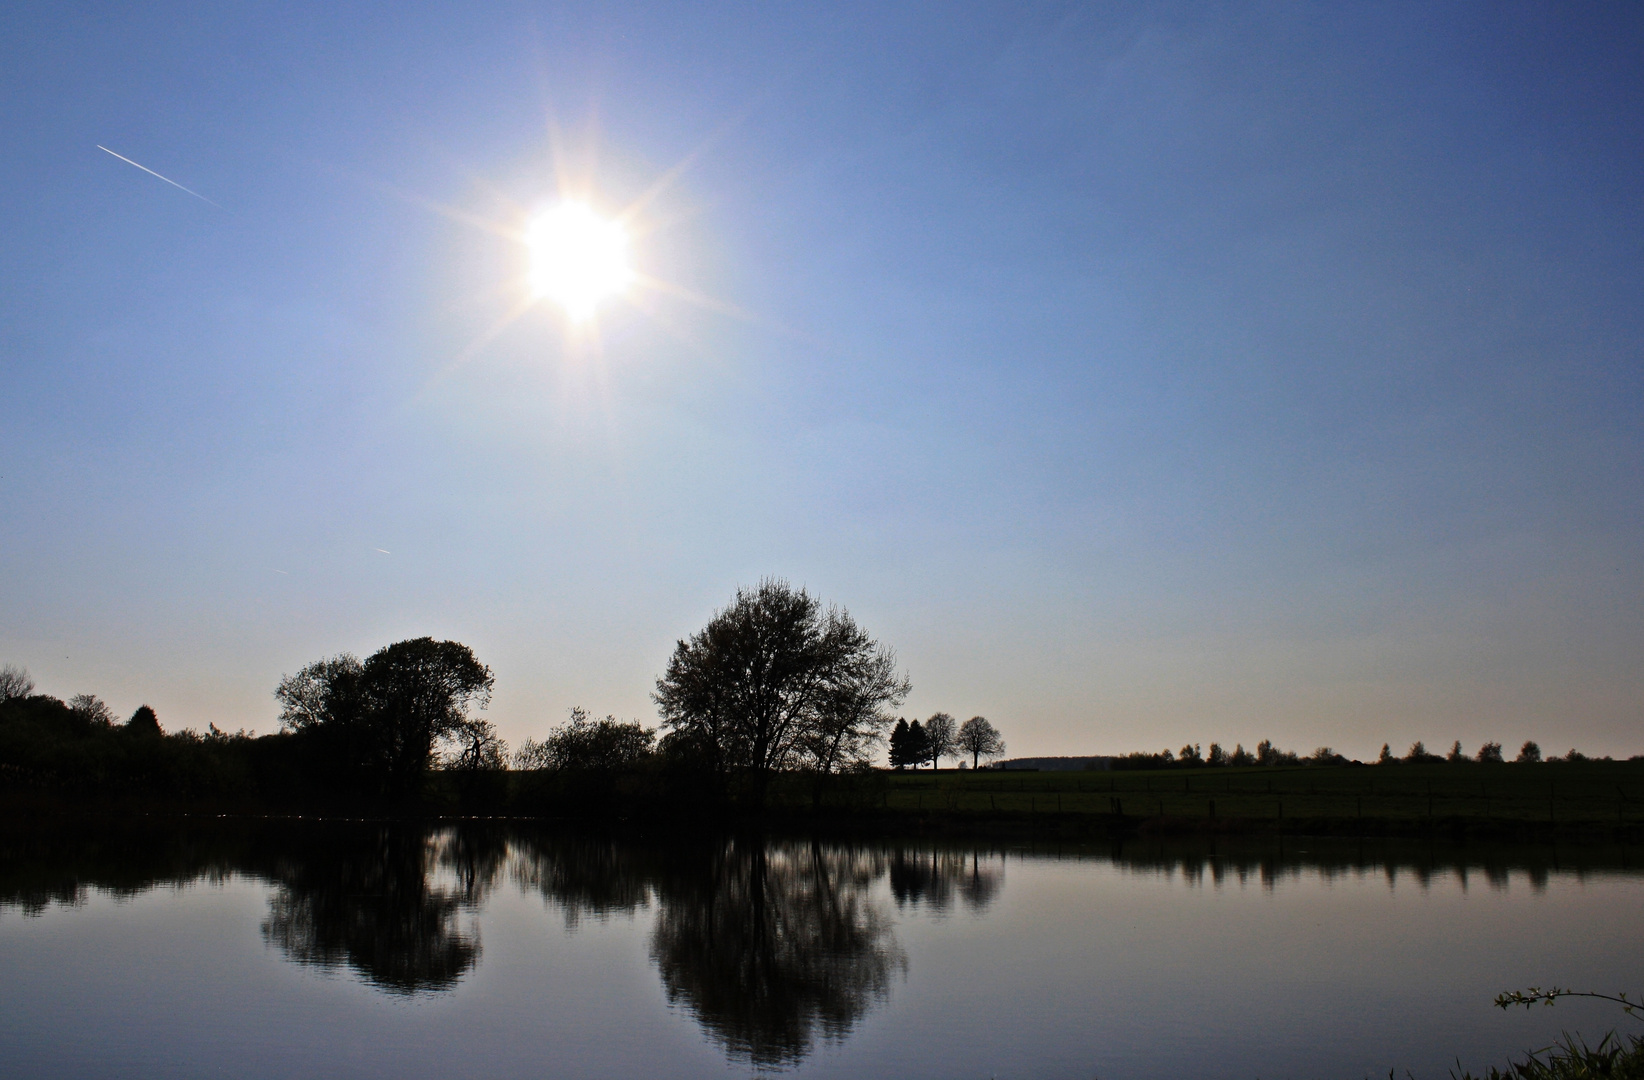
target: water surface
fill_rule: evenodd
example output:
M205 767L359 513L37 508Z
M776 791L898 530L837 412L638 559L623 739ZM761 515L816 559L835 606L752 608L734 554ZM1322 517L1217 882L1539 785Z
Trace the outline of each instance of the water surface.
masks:
M1445 1076L1457 1060L1476 1068L1575 1028L1595 1034L1629 1021L1586 1003L1505 1014L1489 1006L1496 992L1535 984L1635 990L1644 967L1644 876L1626 849L1466 849L1292 841L1217 847L1136 842L1098 847L696 834L623 837L482 822L432 829L365 822L195 822L35 833L7 838L0 880L0 1072L13 1076L714 1077L775 1070L816 1077L1284 1077Z

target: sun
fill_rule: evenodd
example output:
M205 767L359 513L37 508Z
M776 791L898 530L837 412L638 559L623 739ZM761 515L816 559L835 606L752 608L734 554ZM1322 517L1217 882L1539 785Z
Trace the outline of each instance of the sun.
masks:
M628 264L626 232L619 223L600 218L587 205L567 200L529 221L523 238L530 255L530 284L534 295L557 301L574 321L590 319L600 302L623 291L634 277Z

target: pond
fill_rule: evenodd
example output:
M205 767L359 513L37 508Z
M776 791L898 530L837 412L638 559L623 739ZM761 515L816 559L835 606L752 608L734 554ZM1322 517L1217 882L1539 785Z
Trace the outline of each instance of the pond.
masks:
M429 827L341 821L128 823L7 835L0 873L0 1074L33 1077L716 1077L780 1071L808 1077L1019 1078L1288 1077L1445 1076L1457 1063L1477 1069L1575 1029L1591 1035L1639 1024L1593 1002L1502 1013L1490 1000L1506 989L1553 984L1608 991L1644 989L1644 874L1635 848L1464 848L1277 839L1251 845L1131 841L1098 845L689 833L615 835L496 822Z

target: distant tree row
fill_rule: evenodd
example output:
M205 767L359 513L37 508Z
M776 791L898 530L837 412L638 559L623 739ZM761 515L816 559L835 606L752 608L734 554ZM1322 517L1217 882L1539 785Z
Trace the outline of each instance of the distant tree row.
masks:
M922 723L916 719L911 724L899 717L889 737L889 763L895 769L926 764L936 767L941 759L970 757L972 769L977 767L982 758L994 759L1005 753L1005 744L1000 734L984 716L974 716L960 725L946 712L937 712Z
M1505 761L1502 745L1498 742L1485 742L1472 757L1466 754L1459 739L1454 742L1448 752L1442 755L1428 751L1423 742L1415 741L1403 757L1393 756L1389 744L1384 744L1377 758L1377 764L1414 764L1443 762L1499 764ZM1589 760L1587 756L1572 748L1563 756L1544 757L1540 746L1534 741L1524 741L1513 761L1520 763L1537 763L1545 761L1562 761L1573 762ZM1612 760L1607 755L1596 760Z
M1329 746L1321 746L1305 757L1291 751L1281 750L1269 740L1262 740L1251 753L1238 743L1230 753L1218 743L1212 743L1205 752L1199 744L1186 744L1176 753L1168 749L1155 753L1135 752L1113 758L1112 768L1123 770L1143 769L1301 765L1339 765L1355 763ZM1505 761L1502 744L1488 741L1469 757L1458 739L1445 755L1429 752L1422 741L1416 741L1402 757L1392 754L1389 744L1384 744L1376 760L1379 765L1440 763L1501 763ZM1540 747L1533 741L1525 741L1514 760L1520 764L1544 761ZM1583 761L1589 758L1572 748L1565 756L1545 759L1551 761Z

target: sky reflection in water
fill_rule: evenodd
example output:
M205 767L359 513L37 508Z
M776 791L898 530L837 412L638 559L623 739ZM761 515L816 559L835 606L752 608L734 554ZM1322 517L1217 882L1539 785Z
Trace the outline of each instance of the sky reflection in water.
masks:
M617 839L584 833L483 826L429 830L358 823L266 824L10 839L0 875L0 1063L8 1075L396 1075L712 1076L782 1068L817 1075L974 1076L1357 1076L1411 1064L1423 1076L1502 1057L1568 1027L1597 1030L1617 1021L1586 1007L1507 1017L1488 1008L1494 992L1540 981L1625 989L1644 958L1636 923L1644 881L1623 850L1385 848L1344 842L1211 848L1154 844L1070 848L696 835Z

